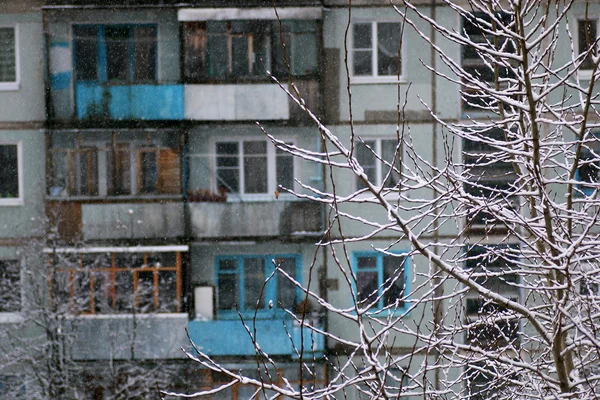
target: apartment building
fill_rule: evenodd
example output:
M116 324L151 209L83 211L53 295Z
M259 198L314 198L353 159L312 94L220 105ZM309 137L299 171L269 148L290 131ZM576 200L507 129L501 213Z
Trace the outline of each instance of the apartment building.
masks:
M405 149L398 145L398 96L410 85L401 121L410 124L415 152L435 166L443 161L442 129L424 103L445 120L466 121L478 112L462 100L456 86L422 67L421 57L441 74L452 75L447 65L441 63L413 28L402 32L401 21L385 1L365 1L352 8L350 21L346 2L305 0L278 2L277 14L269 1L249 1L240 4L222 1L126 1L121 3L79 0L32 1L2 6L0 14L0 160L5 167L0 173L0 255L2 299L0 322L6 332L30 317L33 302L29 287L38 285L55 316L70 316L69 360L76 366L74 393L85 398L106 399L125 380L158 368L169 372L164 381L171 389L187 392L221 386L226 378L191 362L183 351L201 351L224 365L252 376L257 373L254 338L275 362L270 382L299 381L297 360L302 357L314 363L314 374L302 381L317 386L326 382L329 366L323 355L344 357L347 348L302 326L285 310L306 311L314 326L351 341L358 336L337 313L324 312L275 267L340 308L351 307L353 290L362 301L400 270L401 279L379 300L374 313L436 321L435 308L422 306L407 313L411 296L417 297L426 286L418 269L428 267L427 259L410 253L409 241L396 241L394 231L381 231L368 242L349 242L345 247L358 282L348 284L332 255L315 246L328 222L325 206L291 195L279 186L310 197L314 194L298 182L325 190L327 170L277 149L266 134L286 145L321 151L321 136L309 117L285 92L298 93L342 140L349 142L350 117L361 140L355 153L370 180L394 188L400 178L375 159L372 150L386 159L405 157ZM507 240L506 227L495 226L492 216L481 213L467 217L462 227L443 225L431 231L440 242L465 236L465 252L475 256L481 248L470 244L518 246L518 241ZM24 370L0 368L0 395L32 397L38 383L23 379ZM504 163L473 170L479 184L465 190L480 191L482 179L493 192L514 180ZM478 36L476 29L435 3L420 5L420 10L448 28ZM437 44L450 56L487 78L485 65L476 54L444 41ZM347 218L331 234L331 238L356 238L369 233L365 225ZM371 205L342 205L341 211L386 222L386 212ZM336 190L344 196L363 188L361 181L348 173L335 172ZM391 338L394 354L410 354L415 345L413 338L396 332ZM454 157L475 165L482 160L467 154L478 145L465 141L452 149ZM464 319L481 317L480 298L468 295ZM248 398L255 390L237 383L223 395L227 398ZM126 365L119 382L107 378L113 365ZM596 169L581 168L577 179L596 181ZM416 354L414 365L435 361L435 354ZM490 341L489 333L471 332L465 340ZM508 335L516 335L517 326L493 326ZM507 269L509 263L493 260L485 268ZM508 284L503 289L517 300L523 295ZM417 196L432 200L434 193L425 187ZM40 329L26 329L35 343ZM427 23L415 27L428 32Z

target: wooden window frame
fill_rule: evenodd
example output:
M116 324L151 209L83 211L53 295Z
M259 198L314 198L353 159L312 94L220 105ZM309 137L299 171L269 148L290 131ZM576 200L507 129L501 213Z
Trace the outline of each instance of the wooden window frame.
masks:
M48 277L49 293L49 302L53 304L53 285L56 273L68 273L68 280L69 302L72 313L77 314L103 314L96 311L95 303L96 297L95 274L106 274L109 278L109 293L108 297L111 304L112 313L119 313L117 309L117 298L116 287L118 282L117 273L131 272L132 276L132 287L133 307L137 310L139 303L139 299L136 292L139 285L139 272L153 272L152 296L153 308L150 313L160 313L159 278L159 272L176 272L175 293L176 313L182 312L182 293L183 289L182 276L182 252L175 251L175 266L162 266L157 263L153 266L148 265L148 256L156 254L151 252L143 253L144 264L140 267L117 267L116 262L116 254L128 254L110 252L110 268L92 268L84 266L83 257L92 253L78 253L78 267L67 268L53 265L54 261L51 254L48 259L50 270ZM89 273L89 310L77 310L75 305L76 299L76 273Z

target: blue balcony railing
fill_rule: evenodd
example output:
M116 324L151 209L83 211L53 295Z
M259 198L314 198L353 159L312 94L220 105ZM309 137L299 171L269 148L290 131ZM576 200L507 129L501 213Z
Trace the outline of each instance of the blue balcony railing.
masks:
M79 82L75 84L76 112L78 120L93 119L126 120L182 120L184 116L183 97L183 85L175 84L142 84L120 85L110 85L88 82Z
M256 339L261 349L269 355L288 355L296 358L300 351L301 333L304 330L304 355L312 358L313 354L318 357L323 354L324 346L324 337L307 327L301 328L299 324L289 320L284 321L270 319L268 320L256 320L256 326L251 320L246 322L251 333L256 327ZM191 339L199 351L210 356L248 356L256 354L254 344L240 319L234 320L217 320L207 321L193 320L189 322L188 328ZM321 323L310 323L317 328L322 329Z

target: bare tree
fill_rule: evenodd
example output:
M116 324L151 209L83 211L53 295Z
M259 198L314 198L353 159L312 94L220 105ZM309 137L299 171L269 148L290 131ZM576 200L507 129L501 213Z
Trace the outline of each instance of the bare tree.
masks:
M276 365L256 342L257 374L251 377L227 369L197 349L191 357L203 367L221 373L230 379L223 386L192 395L209 395L239 382L255 386L255 397L323 398L344 397L352 390L367 398L596 398L600 392L600 337L597 329L600 274L598 225L600 152L597 78L599 58L594 2L582 1L485 0L435 1L425 7L408 0L388 8L402 24L402 31L416 34L432 53L420 61L431 74L432 101L420 100L431 119L429 136L434 144L432 153L423 154L406 110L411 85L398 84L396 140L385 149L361 135L352 118L352 82L348 75L349 125L333 130L306 106L293 84L287 94L311 117L321 136L321 150L305 149L281 141L265 132L280 150L322 166L328 183L322 189L300 181L304 192L278 188L325 206L330 223L318 245L326 251L331 275L338 276L349 302L336 302L317 294L313 287L302 287L307 300L324 308L330 320L344 321L346 329L321 331L301 312L288 311L300 324L327 338L331 351L324 361L329 367L328 384L296 387L268 374ZM360 265L352 267L352 249L361 244L392 260L381 284L367 285ZM461 100L464 119L449 118L437 107L435 83L453 86ZM299 368L309 374L313 370L311 357L300 358ZM347 41L352 28L352 7L348 9ZM356 191L345 183L357 179ZM399 255L398 246L410 249ZM346 60L352 50L345 46Z
M153 288L142 283L132 292L123 287L117 310L103 296L112 290L106 278L107 272L100 272L102 268L106 271L108 255L72 253L58 251L67 244L73 248L85 246L85 240L65 238L55 222L60 220L59 216L40 222L40 231L24 242L19 251L20 262L2 262L2 312L15 312L17 319L8 324L3 324L0 330L2 356L1 363L2 371L11 371L12 380L3 379L0 395L10 398L53 399L78 399L85 398L122 399L147 398L157 395L157 386L168 386L175 375L174 368L160 359L142 359L138 353L141 342L147 338L141 337L139 332L148 322L147 315L162 311L153 307ZM89 333L90 319L81 316L93 313L115 313L124 312L128 314L126 318L109 319L108 335L102 337L104 349L108 351L101 360L91 360L86 354L96 347ZM127 259L131 264L142 268L140 258L133 260L134 254ZM95 296L90 296L91 285L96 291ZM166 301L160 307L169 307ZM21 286L28 289L21 293Z

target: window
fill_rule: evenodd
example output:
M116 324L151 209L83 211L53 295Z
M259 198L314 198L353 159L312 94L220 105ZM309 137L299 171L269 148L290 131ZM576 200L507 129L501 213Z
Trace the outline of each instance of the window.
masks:
M360 78L367 78L366 81L380 77L391 79L397 79L398 75L402 75L402 65L400 53L400 46L402 30L401 22L368 22L366 23L354 23L352 26L352 74L356 79L353 81L360 81Z
M580 56L584 54L583 61L580 67L581 70L592 70L594 66L592 57L597 55L597 43L596 43L598 36L598 19L587 19L577 20L578 54Z
M2 167L0 170L0 205L18 205L22 204L22 195L21 191L22 183L22 165L21 142L17 143L10 143L4 144L0 143L0 164Z
M512 163L504 161L505 157L502 150L495 147L491 144L496 143L501 147L506 140L505 133L502 129L493 129L486 132L474 133L471 139L463 138L463 174L468 180L463 189L471 196L488 200L490 205L496 200L505 207L507 203L507 194L509 198L508 206L514 207L516 200L511 194L513 183L515 182L516 176ZM493 214L479 207L474 207L467 218L467 223L473 228L490 227L494 225L496 221ZM495 228L505 228L500 225Z
M400 183L401 159L401 155L397 154L397 150L398 143L397 139L375 139L373 140L356 141L356 156L357 160L364 170L370 182L390 188L395 187ZM364 189L366 186L363 181L356 177L356 183L357 189ZM392 165L396 168L390 171Z
M519 302L519 289L517 285L519 277L515 260L518 249L516 245L498 245L486 246L476 245L467 247L466 252L465 268L475 281L486 288L509 298L514 302ZM514 343L519 340L519 322L517 318L498 318L499 315L509 313L504 307L487 301L482 298L468 295L465 306L467 319L470 325L466 333L466 342L482 347L493 347L504 346L510 343Z
M280 308L289 309L295 307L297 298L295 285L291 282L281 273L276 273L265 286L266 279L275 271L275 265L298 281L301 264L300 257L296 255L242 255L240 256L220 256L216 258L216 273L218 308L220 317L237 317L237 311L251 313L258 311L259 315L269 316L269 305L271 301L275 309Z
M129 131L127 140L121 139L121 135L108 132L95 133L95 140L86 141L82 136L70 138L68 134L57 133L54 137L55 146L51 147L49 156L51 173L50 177L49 194L54 197L81 196L116 196L140 194L145 195L168 195L181 193L181 168L180 151L172 146L178 145L174 139L178 137L171 132L150 133Z
M472 400L481 400L507 398L514 397L515 387L511 388L510 380L514 381L519 380L513 371L502 371L493 364L480 361L471 363L465 369L467 395L463 397Z
M286 46L286 55L293 76L316 75L318 47L317 23L313 21L300 21L290 20L282 21L282 31L278 21L259 20L255 21L233 20L235 21L215 21L187 22L183 23L184 47L184 77L186 82L199 82L207 80L250 79L268 79L266 71L270 71L277 76L287 76L288 69L283 56L282 39Z
M21 309L21 283L19 262L12 260L0 260L0 312L19 312Z
M182 258L180 252L130 253L108 253L64 254L60 253L51 255L49 261L53 267L50 279L52 283L50 301L57 306L68 305L73 314L100 314L123 313L181 312L182 286Z
M291 189L294 185L294 161L293 156L275 147L265 140L245 140L241 141L227 141L215 143L216 165L216 187L219 192L224 191L248 195L265 194L274 192L278 185Z
M492 60L488 57L484 56L473 46L463 45L461 51L461 56L462 66L466 74L481 82L487 82L492 88L495 83L495 76L494 67L498 67L499 79L500 86L505 88L508 84L508 80L512 75L512 70L506 65L502 65ZM479 44L483 44L490 49L499 49L505 52L512 53L516 53L514 42L499 35L492 35L489 31L494 31L492 20L488 15L481 13L475 13L472 18L462 17L462 33L472 41ZM484 110L488 103L492 100L479 92L471 90L463 92L463 109L470 110ZM503 25L508 26L511 22L509 14L501 14L497 16Z
M17 48L18 48L18 37L16 27L0 27L0 90L17 90L19 87L19 60Z
M409 286L408 271L409 261L406 253L401 253L393 255L371 252L353 254L353 266L356 277L356 288L357 298L361 306L363 307L374 302L374 308L378 310L388 308L394 311L405 311L405 299L408 293L410 293Z
M587 136L583 142L578 162L578 169L576 173L576 178L580 183L577 187L578 194L587 196L591 196L598 188L598 184L600 181L600 137L596 132Z
M75 76L77 81L105 82L116 83L151 82L156 81L157 66L156 25L79 25L73 27L75 67Z

